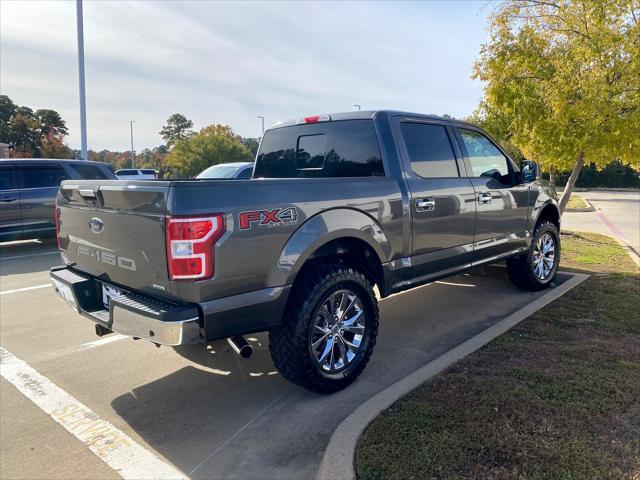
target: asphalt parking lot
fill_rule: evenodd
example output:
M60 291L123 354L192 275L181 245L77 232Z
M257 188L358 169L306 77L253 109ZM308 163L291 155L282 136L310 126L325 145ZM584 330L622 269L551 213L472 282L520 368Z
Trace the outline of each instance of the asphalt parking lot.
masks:
M223 340L207 346L173 349L114 335L97 339L91 322L73 313L49 286L48 269L59 262L54 241L0 246L0 345L146 449L191 478L285 479L314 478L326 445L335 427L366 399L533 300L542 294L519 291L509 283L503 267L488 267L387 298L381 302L381 330L373 358L362 376L350 388L330 396L314 394L287 383L278 375L270 360L266 334L251 336L256 351L249 360L240 359ZM0 385L1 445L0 478L120 478L119 474L3 378Z

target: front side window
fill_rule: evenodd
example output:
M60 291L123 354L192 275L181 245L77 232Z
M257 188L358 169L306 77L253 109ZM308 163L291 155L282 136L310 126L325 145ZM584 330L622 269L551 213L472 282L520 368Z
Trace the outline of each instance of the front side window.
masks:
M249 167L244 169L238 174L237 178L242 179L248 179L252 177L253 169L253 167Z
M411 168L417 175L427 178L450 177L458 177L459 175L454 153L445 127L441 125L404 122L401 126L402 134L411 164Z
M55 167L54 168L48 167L26 167L19 170L22 177L22 188L35 188L58 187L62 181L66 178L60 169Z
M470 163L473 177L491 177L504 183L508 180L509 174L508 160L504 154L484 135L478 132L464 129L460 129L460 134L466 148Z
M385 176L373 120L343 120L291 126L273 129L266 132L261 144L257 157L253 178L315 178Z

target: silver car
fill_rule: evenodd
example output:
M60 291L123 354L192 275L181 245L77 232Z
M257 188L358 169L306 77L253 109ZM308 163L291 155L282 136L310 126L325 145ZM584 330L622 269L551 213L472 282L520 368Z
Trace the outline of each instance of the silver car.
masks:
M233 163L227 163L214 165L206 169L196 176L197 179L222 179L226 178L241 179L248 179L252 177L254 165L254 162L235 162Z

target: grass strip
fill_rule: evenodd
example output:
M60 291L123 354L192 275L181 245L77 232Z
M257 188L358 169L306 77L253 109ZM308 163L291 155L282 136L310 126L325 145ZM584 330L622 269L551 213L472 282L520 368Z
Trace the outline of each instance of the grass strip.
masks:
M573 233L563 236L563 268L592 273L591 278L474 354L457 363L400 400L373 422L365 432L357 448L356 467L359 478L367 480L384 479L470 478L477 479L567 479L640 478L640 276L636 267L612 238L594 234Z

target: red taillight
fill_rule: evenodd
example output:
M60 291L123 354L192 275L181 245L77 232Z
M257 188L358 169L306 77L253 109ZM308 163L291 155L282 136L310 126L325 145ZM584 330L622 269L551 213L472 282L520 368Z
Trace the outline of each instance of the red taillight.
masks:
M55 224L56 232L57 245L59 250L61 249L60 238L59 214L59 208L57 203L56 202L54 209L54 220Z
M213 277L214 271L214 245L225 230L224 217L221 213L206 217L167 217L166 233L167 253L170 280L188 279L205 279Z

